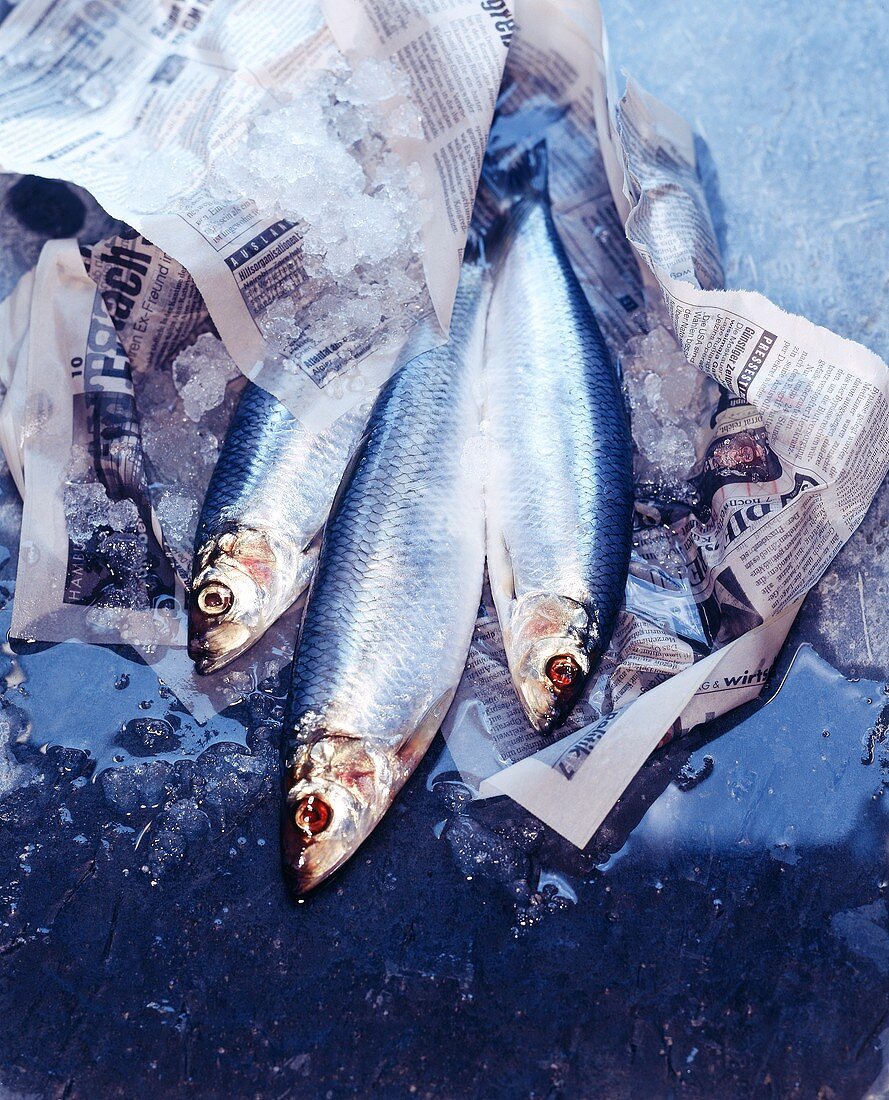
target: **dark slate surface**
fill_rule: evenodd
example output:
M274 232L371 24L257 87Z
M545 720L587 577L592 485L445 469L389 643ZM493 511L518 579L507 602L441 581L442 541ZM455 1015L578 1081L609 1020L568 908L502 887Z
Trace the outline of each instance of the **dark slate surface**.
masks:
M275 684L254 692L240 710L249 747L216 745L194 762L156 758L180 729L175 711L155 696L146 719L146 687L124 653L94 663L36 646L4 652L0 675L36 684L49 660L71 687L53 722L82 745L100 723L94 701L118 685L132 712L117 747L144 762L90 780L89 760L72 748L18 749L32 781L0 805L0 1095L54 1097L694 1097L852 1097L889 1095L889 940L885 723L889 636L885 572L887 488L805 607L769 688L773 703L754 704L658 754L642 772L585 853L579 854L501 801L461 814L462 790L436 750L360 854L337 880L300 906L286 896L277 871L274 728L281 697ZM781 304L886 353L885 289L886 215L879 159L889 106L876 88L887 42L886 12L878 3L802 9L787 2L737 5L642 3L605 4L615 58L692 120L710 147L709 180L731 283L761 289ZM5 251L1 290L35 259L41 235L76 214L76 203L30 185L30 206L7 196L0 206ZM8 475L3 478L0 524L12 557L0 566L0 587L10 587L17 508ZM38 704L23 693L2 715L23 733ZM103 218L83 195L86 238L103 233ZM855 682L823 663L805 641Z

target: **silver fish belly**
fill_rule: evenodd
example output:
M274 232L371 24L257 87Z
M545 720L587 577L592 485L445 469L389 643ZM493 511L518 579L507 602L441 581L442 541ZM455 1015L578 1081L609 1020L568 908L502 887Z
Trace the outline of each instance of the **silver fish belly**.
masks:
M464 265L452 320L450 342L412 359L387 385L374 407L368 428L325 531L320 559L309 597L296 656L284 736L288 738L282 835L284 869L297 893L306 893L348 859L379 821L429 745L446 712L463 671L480 598L484 563L484 521L477 453L479 399L477 373L483 342L483 315L488 283L480 268Z
M189 653L201 674L217 670L252 645L307 587L317 558L317 536L327 517L344 470L366 422L366 411L346 414L323 433L311 434L275 397L249 382L241 397L206 494L197 531L189 609Z
M545 732L564 720L609 642L624 592L632 537L632 444L619 380L593 314L559 238L551 213L547 191L545 146L527 153L512 175L514 203L497 249L495 283L489 312L485 356L485 427L490 449L486 485L488 570L512 678L524 711L534 727Z

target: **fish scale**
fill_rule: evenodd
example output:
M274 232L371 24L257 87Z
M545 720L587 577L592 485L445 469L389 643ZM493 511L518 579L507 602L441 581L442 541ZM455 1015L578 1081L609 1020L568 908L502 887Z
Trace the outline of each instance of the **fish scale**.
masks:
M466 444L479 433L478 377L488 283L483 269L465 264L453 312L450 342L410 360L384 389L374 408L367 431L326 528L298 644L285 728L290 739L283 838L286 863L297 890L304 893L343 862L377 823L436 733L464 668L481 592L484 563L484 522L480 472L468 458ZM317 836L304 835L294 825L294 812L309 822L317 804L333 819Z
M337 713L337 725L363 736L385 737L393 708L392 699L404 695L404 685L391 685L391 672L413 663L417 641L413 634L390 629L407 604L422 609L427 616L420 633L427 638L430 623L445 632L451 619L450 599L476 610L475 577L469 576L469 597L456 591L464 576L454 576L450 558L473 533L461 530L464 501L456 492L449 500L449 490L465 481L459 447L442 454L441 440L467 422L466 399L453 403L452 352L434 352L405 371L387 397L342 503L326 534L325 548L304 626L294 676L294 708ZM441 671L430 662L428 675L421 671L413 684L428 698L442 682ZM439 696L461 671L465 652L450 660ZM388 737L399 742L416 704L405 697L405 718ZM381 673L368 693L367 666L380 665Z
M322 527L349 456L366 418L354 413L337 421L326 433L311 434L276 397L249 381L243 392L208 488L197 529L196 546L200 546L234 524L272 528L303 550Z

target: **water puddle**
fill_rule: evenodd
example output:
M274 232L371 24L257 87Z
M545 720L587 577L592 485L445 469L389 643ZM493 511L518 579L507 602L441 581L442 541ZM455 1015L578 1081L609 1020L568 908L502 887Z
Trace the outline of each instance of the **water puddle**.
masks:
M716 738L707 729L652 756L584 852L578 851L504 799L476 803L445 753L427 781L448 814L436 827L466 878L482 877L505 888L516 901L518 931L549 908L560 909L578 899L583 903L606 903L613 920L622 918L618 897L631 911L650 902L672 920L685 904L679 897L691 889L705 898L715 914L745 906L751 883L774 868L786 877L785 886L823 876L837 882L846 877L849 890L836 896L862 897L859 904L832 912L830 926L852 949L871 961L889 945L889 919L885 900L889 875L889 738L889 696L886 684L845 678L807 644L800 647L773 696L752 715Z
M0 612L0 636L6 639L0 647L0 712L9 724L12 744L28 743L41 749L56 746L83 751L95 762L96 775L105 769L150 758L163 760L192 759L218 741L246 744L246 718L251 696L266 697L270 714L283 702L274 696L276 681L247 692L245 702L229 708L204 725L199 725L152 670L127 650L73 642L47 644L10 641L8 635L11 616L8 608Z
M798 650L785 677L772 698L757 712L720 737L697 748L610 861L611 869L622 862L655 859L684 873L700 863L702 856L715 859L762 853L790 866L827 848L848 842L864 859L879 861L889 819L889 800L884 798L889 762L885 737L889 700L884 684L864 680L850 681L821 659L808 644Z

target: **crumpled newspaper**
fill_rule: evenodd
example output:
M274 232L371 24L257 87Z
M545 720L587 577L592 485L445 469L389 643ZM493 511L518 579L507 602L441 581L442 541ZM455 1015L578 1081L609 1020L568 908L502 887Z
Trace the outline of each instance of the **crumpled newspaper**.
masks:
M0 26L0 166L7 171L46 173L81 182L105 208L187 266L233 359L245 373L281 399L308 426L319 429L376 391L394 367L400 346L416 319L431 313L447 328L478 176L511 33L511 18L502 0L453 0L445 5L405 4L394 10L376 0L286 3L263 0L225 0L199 7L121 0L113 5L84 5L77 0L22 0Z

